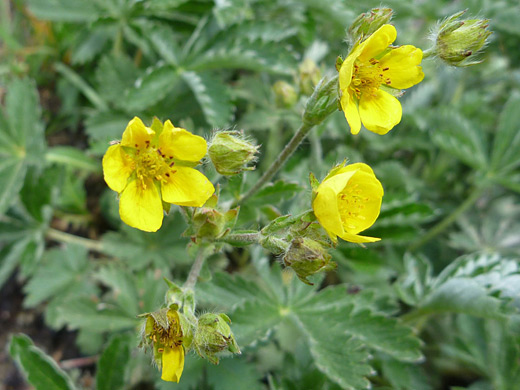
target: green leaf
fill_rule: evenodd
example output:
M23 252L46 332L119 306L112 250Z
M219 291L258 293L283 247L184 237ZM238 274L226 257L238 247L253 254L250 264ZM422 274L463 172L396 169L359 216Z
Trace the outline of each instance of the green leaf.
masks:
M279 204L283 200L288 200L304 189L299 184L292 182L288 182L283 180L279 180L274 183L267 185L248 200L248 204L255 204L253 205L262 204Z
M182 72L182 79L188 84L199 104L208 123L214 128L223 128L230 125L232 119L233 107L230 101L226 85L222 83L219 79L208 73Z
M258 390L265 389L261 382L262 376L257 370L253 363L247 363L244 357L238 357L240 358L226 359L222 359L218 365L219 366L212 365L208 366L207 371L208 382L213 385L213 390L247 389L252 390Z
M97 111L86 119L86 131L89 136L90 147L90 151L98 155L103 155L110 145L110 141L116 140L120 140L125 129L131 118L129 115L119 113L111 111L109 112L101 112Z
M28 164L41 164L42 154L45 147L44 131L40 119L41 113L36 88L33 82L27 79L16 79L7 85L7 95L5 101L5 114L0 109L0 215L4 214L9 207L17 197L17 195L23 184Z
M261 72L263 71L276 74L283 74L290 75L296 67L296 62L295 58L288 49L277 45L264 45L259 42L240 42L232 43L221 40L203 50L191 56L184 65L185 68L194 71L198 71L227 68L230 69L243 69Z
M96 20L99 16L99 12L94 1L72 0L28 0L30 11L37 17L44 20L70 22L86 22Z
M499 173L509 172L517 168L520 164L520 153L517 152L520 150L520 112L518 108L520 104L520 93L517 92L512 94L501 113L499 119L497 131L495 135L491 159L491 169L495 172L501 172Z
M78 281L81 281L86 272L89 265L87 255L87 251L84 247L76 245L69 245L64 249L55 249L47 252L43 262L25 287L24 290L27 295L23 305L26 307L34 307L47 300L56 296L65 296L72 290L79 288Z
M48 149L45 157L48 162L56 163L91 173L101 173L101 163L86 155L83 151L71 146L55 146Z
M97 83L97 88L99 92L104 98L123 110L127 109L124 99L122 97L128 89L132 87L139 76L139 71L131 58L124 54L116 55L104 55L99 62L95 75Z
M72 390L75 388L70 378L61 370L53 359L47 355L40 349L34 346L30 338L23 334L13 335L9 343L9 352L12 358L15 359L30 383L37 390Z
M446 109L434 120L438 122L437 128L432 135L433 141L441 148L447 152L473 168L485 171L488 169L488 160L486 146L483 130L478 124L469 120L456 111L451 109Z
M401 362L397 360L389 358L382 359L382 371L383 375L390 383L394 389L411 390L432 390L432 386L428 381L428 377L422 367L417 365Z
M176 42L177 37L173 29L165 25L155 23L146 32L153 47L160 56L167 64L174 65L179 65L179 60L181 56L180 49Z
M97 365L96 376L96 388L99 390L116 390L125 388L125 373L130 356L130 350L129 339L127 335L120 335L113 338L102 354Z
M96 275L96 278L115 292L115 300L121 308L131 316L136 315L140 313L139 306L139 299L137 295L137 290L133 282L133 275L127 273L123 267L119 267L113 264L112 266L102 267Z
M128 90L124 100L127 111L142 111L163 99L168 93L174 89L179 77L175 69L169 65L158 65L157 67L149 68L144 76L136 81L134 86Z

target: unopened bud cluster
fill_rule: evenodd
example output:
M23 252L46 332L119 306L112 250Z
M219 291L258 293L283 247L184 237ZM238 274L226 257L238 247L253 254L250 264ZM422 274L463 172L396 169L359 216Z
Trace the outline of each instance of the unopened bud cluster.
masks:
M488 37L493 33L488 30L489 24L489 20L485 19L471 19L461 20L460 18L466 11L461 11L451 16L441 23L437 32L433 36L434 43L435 45L433 49L435 55L436 55L447 64L452 66L463 67L480 63L481 60L476 59L477 54L487 43Z
M216 354L220 352L228 351L237 354L241 353L238 345L230 328L231 320L226 314L207 313L199 317L197 329L194 336L194 346L195 350L201 357L205 358L214 364L218 364L219 360Z

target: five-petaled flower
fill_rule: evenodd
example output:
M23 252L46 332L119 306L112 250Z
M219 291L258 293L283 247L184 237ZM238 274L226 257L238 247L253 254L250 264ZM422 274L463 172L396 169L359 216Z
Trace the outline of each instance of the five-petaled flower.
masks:
M396 38L396 28L386 23L365 40L357 44L342 64L339 71L339 83L341 94L340 104L353 134L359 133L362 124L369 130L378 134L385 134L400 122L402 114L401 105L394 95L399 93L401 89L408 88L422 81L425 76L420 65L422 58L422 50L411 45L396 47L389 46Z
M163 124L156 119L151 127L146 127L140 119L136 117L130 121L123 134L121 142L109 147L103 159L104 178L109 187L120 194L119 209L120 217L126 224L144 231L155 232L161 227L163 218L163 202L185 206L201 207L215 191L214 186L202 173L193 168L206 155L207 145L203 138L192 134L184 129L174 127L169 120Z
M347 241L356 243L375 242L381 239L358 235L358 233L372 226L379 215L384 191L381 184L370 167L362 162L343 167L339 166L332 170L315 190L312 206L316 217L333 241L336 242L338 236Z

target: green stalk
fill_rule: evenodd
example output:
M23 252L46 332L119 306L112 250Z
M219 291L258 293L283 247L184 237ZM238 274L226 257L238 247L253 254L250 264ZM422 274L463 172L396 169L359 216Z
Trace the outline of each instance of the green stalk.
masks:
M70 234L53 228L49 228L46 232L46 237L52 240L64 243L76 244L84 247L89 250L98 252L102 252L103 246L101 241L94 240Z
M461 204L450 214L433 227L421 237L409 246L408 250L412 252L416 250L428 242L442 232L457 220L457 218L469 209L480 197L482 193L486 188L485 186L479 186L474 188L467 199Z
M183 286L185 290L193 290L195 286L201 271L203 265L206 259L213 250L213 244L208 246L204 246L199 249L195 260L191 268L185 283Z
M254 244L259 242L262 237L261 232L253 232L251 233L243 233L229 234L221 238L216 240L217 242L221 242L236 246L244 246Z
M235 202L232 207L244 202L259 191L280 169L286 162L305 138L314 125L304 121L298 130L276 159L267 170L251 189L250 189Z

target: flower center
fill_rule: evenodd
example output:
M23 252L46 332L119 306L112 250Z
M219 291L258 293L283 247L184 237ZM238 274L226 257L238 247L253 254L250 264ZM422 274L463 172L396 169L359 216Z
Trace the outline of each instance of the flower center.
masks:
M171 348L182 345L182 331L179 323L176 319L169 316L169 325L167 329L160 325L154 320L153 325L153 329L149 336L151 340L155 343L159 342L162 346Z
M378 60L371 58L370 60L366 61L355 60L353 72L350 87L354 95L355 95L359 100L362 94L368 94L375 95L382 83L390 86L391 82L390 78L386 77L385 72L388 71L388 67L383 68Z
M146 182L150 179L160 181L165 181L177 171L173 169L174 163L173 156L167 156L158 149L148 147L145 149L138 149L134 159L137 178L141 183L143 188L146 189Z
M359 186L360 185L353 183L355 184L349 185L342 191L338 195L338 206L341 220L344 228L347 232L355 234L366 228L366 217L363 215L366 203L369 201L369 197L363 196L363 192Z

